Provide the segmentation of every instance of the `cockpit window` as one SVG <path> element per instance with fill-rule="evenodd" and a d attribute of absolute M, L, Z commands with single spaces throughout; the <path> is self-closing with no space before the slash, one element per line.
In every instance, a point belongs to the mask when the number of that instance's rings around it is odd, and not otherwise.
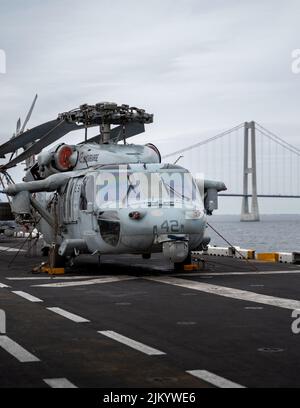
<path fill-rule="evenodd" d="M 126 197 L 124 197 L 122 201 L 127 200 L 129 204 L 131 204 L 137 201 L 148 201 L 149 203 L 158 202 L 161 204 L 173 204 L 181 202 L 186 205 L 197 201 L 201 202 L 199 191 L 190 173 L 185 173 L 133 173 L 128 176 L 128 188 Z"/>
<path fill-rule="evenodd" d="M 191 206 L 201 208 L 203 207 L 203 202 L 198 188 L 191 174 L 186 171 L 176 172 L 163 170 L 159 172 L 143 172 L 105 173 L 100 174 L 97 180 L 97 199 L 101 206 L 109 206 L 117 203 L 122 207 L 130 207 L 135 205 L 156 206 Z"/>

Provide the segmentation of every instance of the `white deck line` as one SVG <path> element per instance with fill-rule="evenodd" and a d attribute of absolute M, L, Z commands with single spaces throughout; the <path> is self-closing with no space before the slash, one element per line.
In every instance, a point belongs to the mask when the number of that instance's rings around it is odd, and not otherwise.
<path fill-rule="evenodd" d="M 49 387 L 59 389 L 73 389 L 78 388 L 67 379 L 65 378 L 56 378 L 54 379 L 45 379 L 43 380 Z"/>
<path fill-rule="evenodd" d="M 296 300 L 276 297 L 265 295 L 243 290 L 203 283 L 170 277 L 156 277 L 146 278 L 145 279 L 152 281 L 171 285 L 185 288 L 220 296 L 228 298 L 261 304 L 292 310 L 300 310 L 300 301 Z"/>
<path fill-rule="evenodd" d="M 185 276 L 191 277 L 195 276 L 227 276 L 225 275 L 231 276 L 238 275 L 236 276 L 249 275 L 272 275 L 293 274 L 300 274 L 300 270 L 290 270 L 286 271 L 257 271 L 237 272 L 211 272 L 213 273 L 205 272 L 200 272 L 182 273 L 172 274 L 172 276 L 184 277 Z"/>
<path fill-rule="evenodd" d="M 9 288 L 9 286 L 4 284 L 0 283 L 0 288 Z"/>
<path fill-rule="evenodd" d="M 53 307 L 51 308 L 47 308 L 47 310 L 51 311 L 74 322 L 77 323 L 86 323 L 90 322 L 90 321 L 77 315 L 76 315 L 65 310 L 57 307 Z"/>
<path fill-rule="evenodd" d="M 21 250 L 17 248 L 6 247 L 4 246 L 0 246 L 0 251 L 3 251 L 4 253 L 7 252 L 26 252 L 26 250 L 21 249 Z"/>
<path fill-rule="evenodd" d="M 45 280 L 71 280 L 90 279 L 95 278 L 95 274 L 94 276 L 52 276 L 44 277 L 46 276 L 41 277 L 37 276 L 38 277 L 6 277 L 6 280 L 13 281 L 26 281 Z"/>
<path fill-rule="evenodd" d="M 202 370 L 195 370 L 193 371 L 187 371 L 187 373 L 191 375 L 215 386 L 219 388 L 231 389 L 238 388 L 246 388 L 242 386 L 224 378 L 216 375 L 208 371 Z"/>
<path fill-rule="evenodd" d="M 13 291 L 11 292 L 31 302 L 36 303 L 42 302 L 44 301 L 40 299 L 25 292 L 21 291 Z"/>
<path fill-rule="evenodd" d="M 125 345 L 150 356 L 155 356 L 164 355 L 167 354 L 154 348 L 148 346 L 144 344 L 131 339 L 113 331 L 99 331 L 98 333 Z"/>
<path fill-rule="evenodd" d="M 33 285 L 33 287 L 58 288 L 72 287 L 83 286 L 89 286 L 91 285 L 102 284 L 120 282 L 138 279 L 136 277 L 124 276 L 118 276 L 120 277 L 101 278 L 88 280 L 84 281 L 68 282 L 64 282 L 52 283 L 37 285 Z"/>
<path fill-rule="evenodd" d="M 40 360 L 36 357 L 30 353 L 18 344 L 6 336 L 0 335 L 0 347 L 1 347 L 11 355 L 16 358 L 19 362 L 24 363 L 39 362 Z"/>

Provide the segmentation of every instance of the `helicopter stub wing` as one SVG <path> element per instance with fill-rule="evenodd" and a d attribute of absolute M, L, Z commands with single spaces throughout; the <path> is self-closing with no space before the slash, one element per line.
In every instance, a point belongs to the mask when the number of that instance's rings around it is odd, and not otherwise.
<path fill-rule="evenodd" d="M 225 183 L 220 181 L 204 180 L 204 195 L 205 193 L 204 200 L 205 208 L 207 212 L 208 215 L 212 215 L 213 211 L 218 209 L 218 193 L 222 191 L 226 191 L 227 189 Z"/>

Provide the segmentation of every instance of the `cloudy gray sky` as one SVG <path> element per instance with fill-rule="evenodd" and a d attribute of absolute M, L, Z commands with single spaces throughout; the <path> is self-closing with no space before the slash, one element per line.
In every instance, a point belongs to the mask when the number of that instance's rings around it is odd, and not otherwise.
<path fill-rule="evenodd" d="M 299 114 L 300 76 L 291 72 L 292 50 L 300 47 L 300 30 L 299 25 L 300 3 L 296 0 L 284 2 L 276 0 L 233 1 L 213 0 L 114 0 L 88 0 L 84 2 L 77 0 L 2 0 L 0 4 L 0 49 L 5 50 L 7 57 L 7 74 L 0 74 L 0 141 L 4 142 L 11 136 L 19 116 L 24 117 L 35 93 L 39 92 L 39 101 L 30 125 L 33 126 L 56 117 L 57 113 L 76 107 L 81 104 L 108 100 L 140 106 L 155 114 L 155 124 L 150 126 L 147 133 L 135 140 L 141 142 L 154 141 L 165 154 L 179 147 L 206 138 L 242 122 L 254 119 L 299 147 L 300 123 Z M 298 211 L 300 201 L 271 202 L 266 200 L 262 205 L 264 211 L 281 212 Z M 223 212 L 234 212 L 239 210 L 241 202 L 229 200 L 223 203 Z"/>

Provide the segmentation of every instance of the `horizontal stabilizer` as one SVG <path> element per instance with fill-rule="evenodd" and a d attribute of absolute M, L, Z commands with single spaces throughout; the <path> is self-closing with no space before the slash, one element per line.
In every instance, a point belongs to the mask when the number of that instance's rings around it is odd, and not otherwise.
<path fill-rule="evenodd" d="M 226 185 L 224 184 L 225 183 L 220 181 L 204 180 L 204 190 L 206 191 L 212 189 L 216 190 L 217 192 L 226 191 L 227 189 Z"/>

